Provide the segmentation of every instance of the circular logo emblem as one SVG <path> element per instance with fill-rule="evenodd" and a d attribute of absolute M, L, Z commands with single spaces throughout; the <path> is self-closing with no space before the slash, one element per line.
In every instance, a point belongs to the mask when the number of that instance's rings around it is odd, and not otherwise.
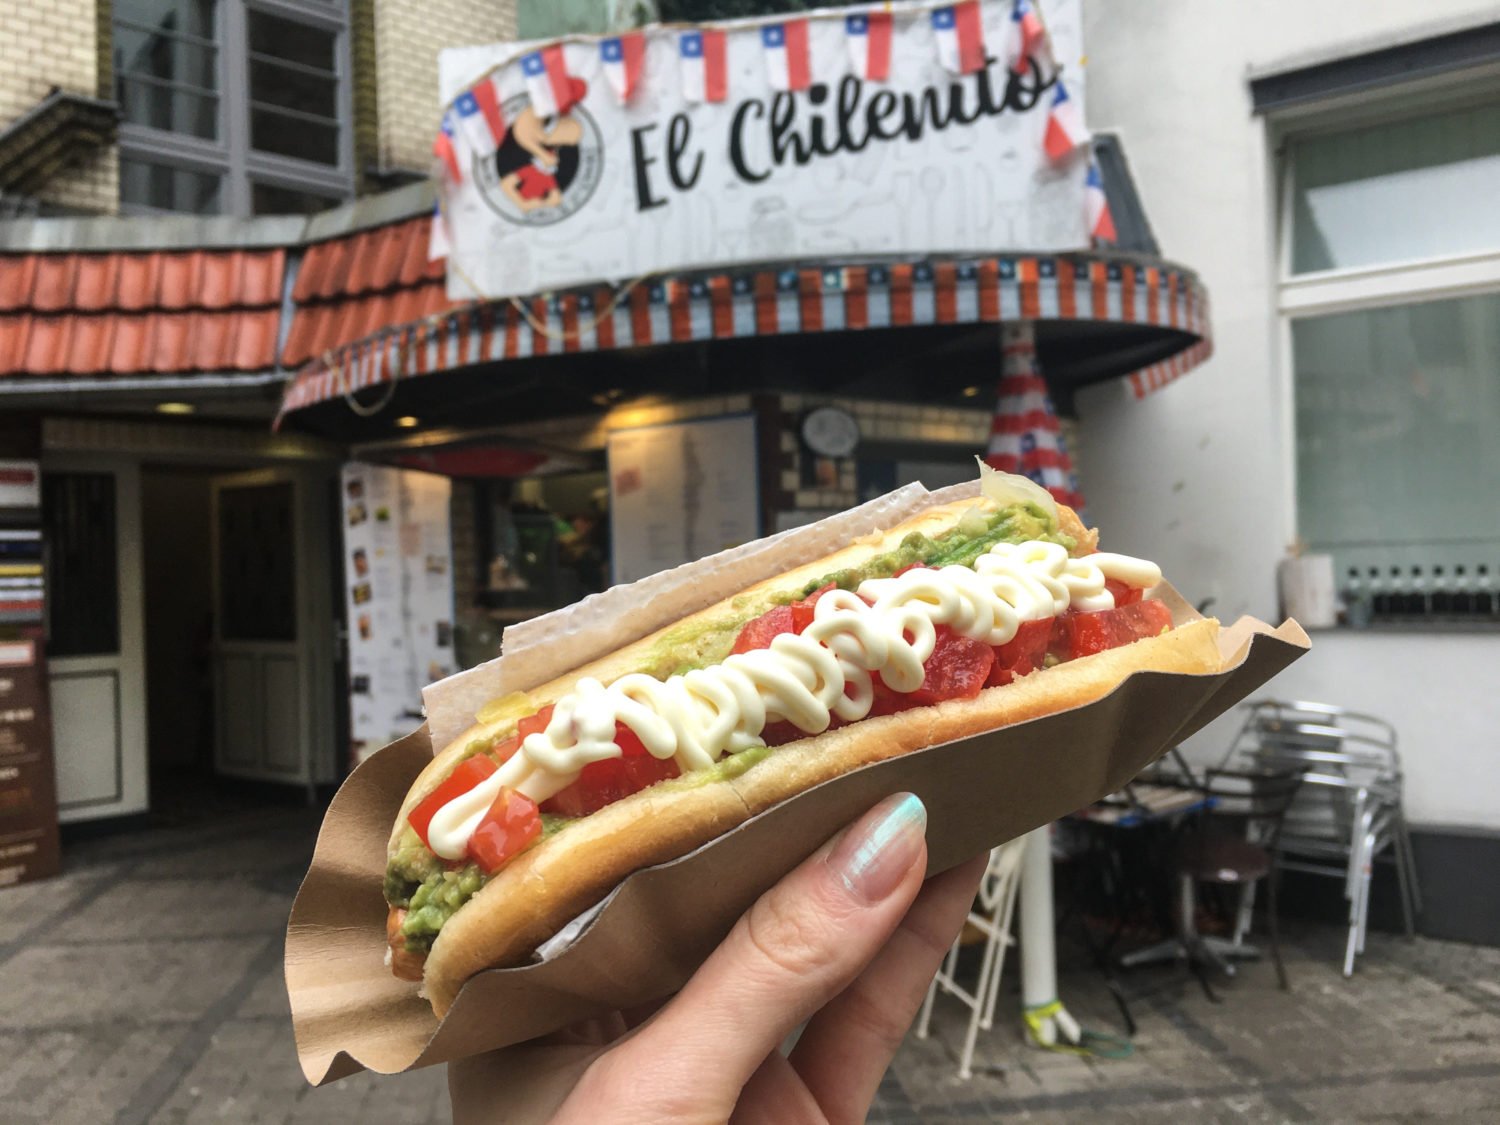
<path fill-rule="evenodd" d="M 534 112 L 526 94 L 508 99 L 501 108 L 508 125 L 506 137 L 493 155 L 475 159 L 472 174 L 480 195 L 499 216 L 519 224 L 543 226 L 559 223 L 580 209 L 592 196 L 600 181 L 603 163 L 603 146 L 600 130 L 591 115 L 577 102 L 560 114 L 544 118 Z"/>

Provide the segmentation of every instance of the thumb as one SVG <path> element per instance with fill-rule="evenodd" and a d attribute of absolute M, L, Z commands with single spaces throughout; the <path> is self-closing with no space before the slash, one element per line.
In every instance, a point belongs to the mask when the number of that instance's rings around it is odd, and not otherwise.
<path fill-rule="evenodd" d="M 760 898 L 683 989 L 651 1021 L 613 1053 L 611 1072 L 629 1081 L 633 1093 L 649 1091 L 681 1110 L 685 1101 L 727 1117 L 744 1083 L 795 1027 L 839 993 L 884 946 L 920 889 L 925 871 L 926 809 L 916 795 L 905 793 L 885 799 Z"/>

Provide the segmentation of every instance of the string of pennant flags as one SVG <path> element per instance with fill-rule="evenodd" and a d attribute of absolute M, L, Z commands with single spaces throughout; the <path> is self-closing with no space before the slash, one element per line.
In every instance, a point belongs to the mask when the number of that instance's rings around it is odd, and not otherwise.
<path fill-rule="evenodd" d="M 600 284 L 530 298 L 472 302 L 344 344 L 307 363 L 283 397 L 282 415 L 342 396 L 359 409 L 351 395 L 405 379 L 477 364 L 673 344 L 825 332 L 962 324 L 995 324 L 1020 329 L 1045 321 L 1084 321 L 1170 329 L 1194 339 L 1185 351 L 1127 376 L 1128 393 L 1141 400 L 1207 361 L 1213 350 L 1207 292 L 1194 273 L 1172 264 L 1146 265 L 1102 251 L 1093 253 L 814 267 L 788 265 L 712 271 L 688 277 L 639 279 L 622 287 Z M 1004 382 L 1000 388 L 1007 412 L 1027 415 L 1025 429 L 1034 431 L 1035 383 Z M 1022 457 L 1030 451 L 1012 426 L 996 426 L 989 454 Z M 1027 375 L 1024 349 L 1011 351 L 1006 343 L 1004 377 Z M 1047 468 L 1032 459 L 1011 472 Z M 1028 443 L 1048 450 L 1050 439 L 1042 435 Z"/>
<path fill-rule="evenodd" d="M 850 12 L 842 16 L 850 68 L 860 79 L 881 83 L 889 79 L 894 21 L 927 16 L 940 66 L 960 76 L 984 69 L 988 55 L 979 0 L 963 0 L 957 3 L 897 12 L 875 9 Z M 720 27 L 700 25 L 648 35 L 638 30 L 597 39 L 601 68 L 612 94 L 623 105 L 639 94 L 648 44 L 665 38 L 675 43 L 682 97 L 692 103 L 716 103 L 728 100 L 727 31 Z M 1077 104 L 1060 75 L 1046 26 L 1033 0 L 1012 0 L 1005 48 L 1010 69 L 1021 74 L 1034 65 L 1055 78 L 1043 143 L 1048 159 L 1060 164 L 1092 141 Z M 458 96 L 444 113 L 433 147 L 445 177 L 454 184 L 463 182 L 462 144 L 482 160 L 497 150 L 507 136 L 497 67 Z M 808 29 L 812 15 L 757 24 L 769 86 L 777 91 L 804 92 L 813 82 Z M 562 44 L 554 43 L 520 55 L 519 65 L 533 112 L 544 118 L 565 113 L 586 94 L 586 84 L 568 71 Z M 1098 170 L 1091 158 L 1088 174 L 1089 229 L 1095 244 L 1114 241 L 1114 226 Z M 446 256 L 448 234 L 440 212 L 434 224 L 432 258 Z"/>

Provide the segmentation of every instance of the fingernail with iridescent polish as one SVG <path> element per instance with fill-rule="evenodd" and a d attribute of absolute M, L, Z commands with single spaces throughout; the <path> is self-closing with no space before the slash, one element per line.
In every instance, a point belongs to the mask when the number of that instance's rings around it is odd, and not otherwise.
<path fill-rule="evenodd" d="M 895 794 L 881 802 L 851 827 L 829 854 L 827 861 L 855 896 L 867 903 L 876 902 L 890 894 L 902 880 L 919 855 L 927 823 L 927 812 L 921 800 L 912 793 Z"/>

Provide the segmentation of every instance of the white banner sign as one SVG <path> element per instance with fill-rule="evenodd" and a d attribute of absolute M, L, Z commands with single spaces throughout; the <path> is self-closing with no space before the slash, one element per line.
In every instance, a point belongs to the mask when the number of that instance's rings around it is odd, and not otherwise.
<path fill-rule="evenodd" d="M 1057 64 L 1022 57 L 1013 0 L 980 3 L 818 11 L 780 22 L 744 21 L 693 29 L 657 27 L 620 39 L 464 47 L 442 51 L 439 71 L 446 112 L 442 137 L 451 298 L 504 297 L 661 272 L 787 259 L 1015 250 L 1050 251 L 1087 248 L 1083 95 L 1080 0 L 1036 0 Z"/>

